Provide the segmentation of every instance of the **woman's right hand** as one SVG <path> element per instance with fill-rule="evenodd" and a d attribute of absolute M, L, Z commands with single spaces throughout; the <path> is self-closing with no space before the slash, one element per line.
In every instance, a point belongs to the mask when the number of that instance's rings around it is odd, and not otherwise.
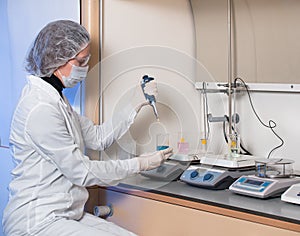
<path fill-rule="evenodd" d="M 158 167 L 159 166 L 167 159 L 171 156 L 173 155 L 173 150 L 172 148 L 169 148 L 151 153 L 142 154 L 141 156 L 138 156 L 138 159 L 140 167 L 140 171 L 150 170 Z"/>

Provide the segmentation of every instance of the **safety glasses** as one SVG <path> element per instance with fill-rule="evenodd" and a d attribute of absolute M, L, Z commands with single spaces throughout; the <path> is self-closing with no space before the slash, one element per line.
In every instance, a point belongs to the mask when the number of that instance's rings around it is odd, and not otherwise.
<path fill-rule="evenodd" d="M 79 56 L 73 58 L 79 63 L 79 66 L 83 66 L 82 67 L 87 65 L 91 56 L 91 54 L 87 55 L 89 56 L 83 57 L 77 57 Z"/>

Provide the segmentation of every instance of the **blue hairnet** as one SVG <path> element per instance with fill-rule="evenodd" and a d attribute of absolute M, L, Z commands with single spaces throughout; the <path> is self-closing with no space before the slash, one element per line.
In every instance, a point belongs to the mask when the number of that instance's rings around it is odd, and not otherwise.
<path fill-rule="evenodd" d="M 78 23 L 68 20 L 60 20 L 49 23 L 45 26 L 39 33 L 33 43 L 29 51 L 25 61 L 25 68 L 28 73 L 41 77 L 48 77 L 52 75 L 57 68 L 63 65 L 73 58 L 90 43 L 90 36 L 86 29 Z"/>

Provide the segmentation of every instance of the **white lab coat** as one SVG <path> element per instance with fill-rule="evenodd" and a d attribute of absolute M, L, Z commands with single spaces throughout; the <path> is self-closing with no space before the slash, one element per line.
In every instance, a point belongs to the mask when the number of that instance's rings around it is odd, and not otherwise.
<path fill-rule="evenodd" d="M 24 88 L 13 117 L 11 127 L 10 142 L 13 159 L 16 165 L 12 173 L 13 178 L 9 186 L 10 195 L 8 204 L 3 214 L 3 225 L 6 235 L 37 235 L 52 224 L 62 219 L 79 220 L 83 217 L 85 204 L 88 198 L 88 193 L 85 187 L 95 185 L 111 185 L 126 177 L 139 172 L 139 164 L 137 158 L 125 160 L 93 161 L 83 154 L 84 146 L 96 150 L 102 150 L 108 147 L 128 130 L 136 115 L 134 110 L 128 114 L 127 119 L 121 119 L 113 127 L 112 122 L 107 122 L 97 127 L 88 119 L 77 114 L 65 99 L 62 99 L 58 92 L 49 84 L 40 78 L 30 75 L 28 79 L 28 83 Z"/>

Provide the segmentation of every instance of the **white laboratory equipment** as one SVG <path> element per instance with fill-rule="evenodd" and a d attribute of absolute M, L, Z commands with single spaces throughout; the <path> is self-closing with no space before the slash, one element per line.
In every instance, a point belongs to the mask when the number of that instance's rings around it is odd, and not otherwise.
<path fill-rule="evenodd" d="M 201 156 L 200 165 L 190 166 L 181 176 L 180 180 L 188 184 L 203 188 L 216 189 L 226 189 L 238 178 L 243 175 L 255 174 L 255 161 L 256 157 L 248 155 L 244 155 L 240 154 L 240 137 L 236 130 L 236 124 L 239 120 L 235 117 L 233 120 L 229 118 L 229 132 L 226 136 L 228 144 L 228 150 L 227 154 L 217 155 L 205 153 Z M 227 121 L 226 117 L 212 117 L 212 115 L 207 113 L 207 99 L 206 94 L 208 91 L 206 87 L 206 83 L 196 84 L 196 89 L 201 90 L 201 97 L 203 101 L 203 130 L 208 133 L 202 136 L 206 138 L 209 136 L 209 129 L 206 127 L 208 119 L 209 122 L 225 122 Z M 234 87 L 233 91 L 234 97 L 234 114 L 236 114 L 236 90 Z M 231 92 L 228 92 L 230 104 L 229 105 L 229 117 L 232 117 L 231 106 Z M 225 91 L 231 91 L 231 74 L 229 77 L 229 86 Z M 221 92 L 218 88 L 217 90 L 210 90 L 210 92 Z"/>
<path fill-rule="evenodd" d="M 279 196 L 279 195 L 292 185 L 296 183 L 300 183 L 300 178 L 293 177 L 287 178 L 264 178 L 253 175 L 254 176 L 243 176 L 241 177 L 232 184 L 229 188 L 232 192 L 244 195 L 260 198 L 266 198 Z"/>
<path fill-rule="evenodd" d="M 300 178 L 294 176 L 292 166 L 293 161 L 286 159 L 260 159 L 256 161 L 256 171 L 255 175 L 246 175 L 242 176 L 233 183 L 229 188 L 229 190 L 235 193 L 254 197 L 261 198 L 267 198 L 279 196 L 287 189 L 292 185 L 300 182 Z"/>
<path fill-rule="evenodd" d="M 141 172 L 141 175 L 155 180 L 165 181 L 169 182 L 172 181 L 177 180 L 180 175 L 189 167 L 189 162 L 183 162 L 171 160 L 168 160 L 155 169 L 144 171 Z"/>
<path fill-rule="evenodd" d="M 252 174 L 254 173 L 254 169 L 248 168 L 233 169 L 225 168 L 215 167 L 200 165 L 191 165 L 188 169 L 184 171 L 180 178 L 180 180 L 188 184 L 199 187 L 203 188 L 219 190 L 228 188 L 236 179 L 243 175 Z"/>
<path fill-rule="evenodd" d="M 212 166 L 225 168 L 236 169 L 249 167 L 253 167 L 254 169 L 255 164 L 255 160 L 259 157 L 247 155 L 240 155 L 236 158 L 232 158 L 231 156 L 225 155 L 218 155 L 208 154 L 202 157 L 201 158 L 200 163 L 204 165 L 210 165 Z"/>
<path fill-rule="evenodd" d="M 300 183 L 290 186 L 281 196 L 281 200 L 287 202 L 291 203 L 298 204 L 300 205 Z"/>

